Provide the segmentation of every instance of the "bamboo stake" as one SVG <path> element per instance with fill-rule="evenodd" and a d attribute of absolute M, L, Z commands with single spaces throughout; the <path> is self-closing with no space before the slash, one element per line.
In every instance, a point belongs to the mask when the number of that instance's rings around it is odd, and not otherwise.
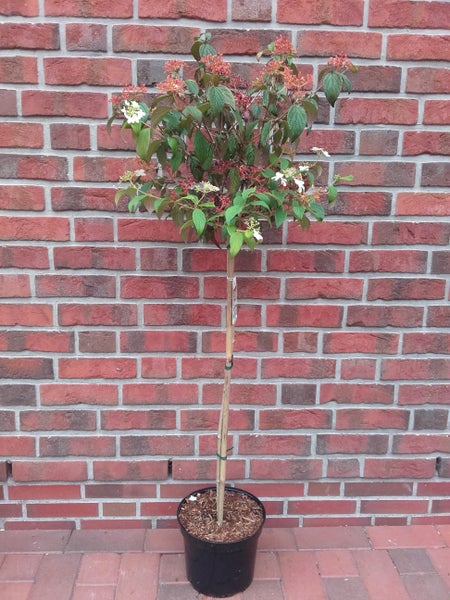
<path fill-rule="evenodd" d="M 227 248 L 227 291 L 226 314 L 226 358 L 224 376 L 224 383 L 218 431 L 216 492 L 217 500 L 217 521 L 219 526 L 223 524 L 224 501 L 226 474 L 227 447 L 231 377 L 231 371 L 233 364 L 234 328 L 234 296 L 235 290 L 234 267 L 234 257 L 230 256 L 230 252 Z"/>

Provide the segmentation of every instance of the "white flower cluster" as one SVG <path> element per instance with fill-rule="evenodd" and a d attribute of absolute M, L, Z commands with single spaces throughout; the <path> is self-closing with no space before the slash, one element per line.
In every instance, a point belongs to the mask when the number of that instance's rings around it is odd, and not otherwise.
<path fill-rule="evenodd" d="M 199 183 L 194 185 L 192 189 L 197 192 L 199 192 L 205 194 L 212 192 L 216 192 L 221 190 L 221 189 L 207 181 L 203 181 Z"/>
<path fill-rule="evenodd" d="M 139 103 L 135 101 L 124 100 L 122 109 L 121 110 L 129 124 L 138 123 L 145 116 L 145 112 L 142 109 Z"/>

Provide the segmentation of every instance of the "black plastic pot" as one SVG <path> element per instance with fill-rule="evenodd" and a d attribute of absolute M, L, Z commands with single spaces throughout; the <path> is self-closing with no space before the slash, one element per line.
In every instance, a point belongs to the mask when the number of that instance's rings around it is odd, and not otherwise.
<path fill-rule="evenodd" d="M 184 540 L 186 571 L 188 580 L 197 591 L 207 596 L 222 598 L 232 596 L 247 589 L 253 581 L 258 539 L 265 521 L 266 515 L 264 507 L 261 501 L 249 492 L 236 488 L 227 487 L 226 489 L 247 495 L 262 509 L 263 519 L 260 527 L 253 535 L 234 542 L 212 542 L 202 540 L 194 536 L 185 529 L 179 519 L 179 513 L 188 496 L 181 501 L 177 513 L 178 520 Z M 198 494 L 214 488 L 203 488 L 192 493 Z"/>

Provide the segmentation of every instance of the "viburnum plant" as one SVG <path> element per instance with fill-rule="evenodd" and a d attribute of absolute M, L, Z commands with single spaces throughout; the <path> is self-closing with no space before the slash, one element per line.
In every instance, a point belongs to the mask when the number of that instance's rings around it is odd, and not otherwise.
<path fill-rule="evenodd" d="M 302 74 L 295 63 L 296 53 L 289 39 L 280 36 L 257 55 L 261 67 L 252 82 L 243 80 L 210 44 L 210 34 L 205 33 L 195 38 L 191 51 L 194 61 L 169 60 L 165 65 L 166 79 L 157 85 L 157 93 L 150 96 L 150 103 L 143 102 L 147 92 L 144 86 L 124 88 L 121 97 L 113 97 L 113 112 L 107 127 L 117 118 L 122 119 L 122 127 L 131 131 L 142 167 L 125 173 L 120 180 L 127 185 L 116 194 L 116 203 L 124 195 L 128 197 L 130 210 L 148 209 L 158 216 L 171 218 L 178 227 L 184 239 L 211 242 L 227 248 L 227 324 L 225 381 L 218 440 L 218 523 L 223 519 L 223 492 L 227 444 L 230 373 L 233 362 L 233 335 L 234 259 L 244 245 L 252 249 L 263 240 L 264 227 L 279 227 L 289 218 L 308 228 L 311 218 L 321 221 L 325 215 L 324 204 L 336 200 L 338 183 L 352 178 L 335 175 L 329 185 L 316 185 L 322 170 L 321 161 L 330 156 L 325 149 L 309 148 L 316 155 L 314 160 L 298 159 L 298 147 L 303 134 L 307 134 L 317 117 L 321 94 L 332 107 L 341 93 L 352 89 L 346 72 L 357 70 L 345 56 L 332 57 L 320 72 L 315 87 L 311 76 Z"/>

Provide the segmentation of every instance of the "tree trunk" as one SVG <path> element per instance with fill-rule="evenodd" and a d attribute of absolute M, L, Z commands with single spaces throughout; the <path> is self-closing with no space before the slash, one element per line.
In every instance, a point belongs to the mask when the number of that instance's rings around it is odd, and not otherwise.
<path fill-rule="evenodd" d="M 229 406 L 230 400 L 231 372 L 233 365 L 234 330 L 235 316 L 235 302 L 236 284 L 234 274 L 234 257 L 231 256 L 228 248 L 227 251 L 227 291 L 226 314 L 226 358 L 224 374 L 224 383 L 218 433 L 217 460 L 217 477 L 216 482 L 217 504 L 217 521 L 220 526 L 223 522 L 224 494 L 225 490 L 228 435 Z"/>

